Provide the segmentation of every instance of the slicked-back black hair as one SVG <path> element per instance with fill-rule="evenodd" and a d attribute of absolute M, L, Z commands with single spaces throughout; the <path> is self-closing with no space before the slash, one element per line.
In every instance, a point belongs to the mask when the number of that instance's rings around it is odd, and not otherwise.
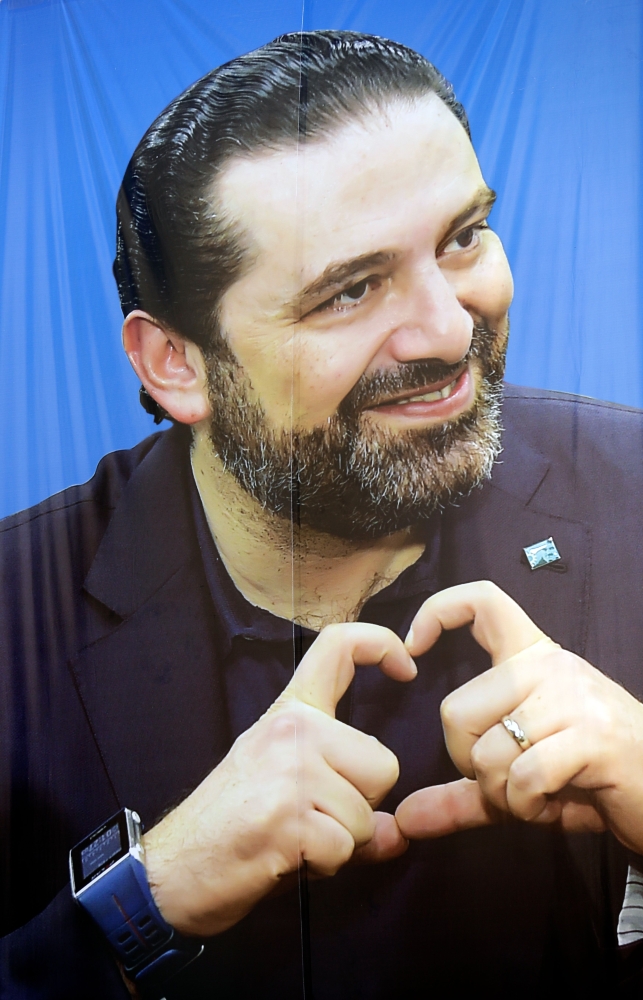
<path fill-rule="evenodd" d="M 445 78 L 423 56 L 400 44 L 378 37 L 343 31 L 289 33 L 208 73 L 173 101 L 150 127 L 136 149 L 127 168 L 117 201 L 117 246 L 114 270 L 124 315 L 138 307 L 208 351 L 217 335 L 217 306 L 223 294 L 242 272 L 247 253 L 237 234 L 217 208 L 211 194 L 214 179 L 231 157 L 323 137 L 345 123 L 396 98 L 414 98 L 434 92 L 451 110 L 469 134 L 466 115 Z"/>

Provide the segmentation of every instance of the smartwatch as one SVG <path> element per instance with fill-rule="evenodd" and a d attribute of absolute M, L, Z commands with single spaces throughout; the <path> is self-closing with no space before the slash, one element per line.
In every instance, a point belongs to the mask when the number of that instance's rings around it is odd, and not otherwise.
<path fill-rule="evenodd" d="M 195 939 L 184 938 L 165 921 L 154 901 L 145 870 L 140 816 L 135 812 L 125 808 L 103 824 L 70 851 L 71 890 L 75 899 L 90 915 L 104 933 L 129 979 L 133 981 L 144 996 L 161 997 L 165 983 L 202 953 L 204 945 Z"/>

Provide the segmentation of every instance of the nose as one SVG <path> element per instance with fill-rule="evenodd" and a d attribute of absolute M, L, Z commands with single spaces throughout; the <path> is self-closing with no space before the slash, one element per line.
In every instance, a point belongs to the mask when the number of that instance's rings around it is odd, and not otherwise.
<path fill-rule="evenodd" d="M 466 355 L 470 347 L 473 329 L 473 318 L 460 302 L 454 288 L 434 260 L 430 265 L 409 277 L 399 289 L 391 302 L 391 313 L 388 319 L 389 335 L 383 344 L 376 360 L 376 365 L 383 366 L 430 358 L 439 359 L 450 364 L 457 363 Z"/>

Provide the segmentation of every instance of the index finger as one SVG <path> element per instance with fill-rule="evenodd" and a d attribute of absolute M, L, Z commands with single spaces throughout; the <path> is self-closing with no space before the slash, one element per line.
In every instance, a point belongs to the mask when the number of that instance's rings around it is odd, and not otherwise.
<path fill-rule="evenodd" d="M 424 603 L 414 620 L 405 645 L 416 655 L 430 647 L 444 630 L 470 624 L 473 636 L 491 655 L 493 667 L 452 692 L 442 703 L 441 713 L 446 745 L 452 759 L 461 772 L 471 778 L 475 776 L 471 761 L 471 751 L 480 736 L 513 710 L 526 698 L 542 675 L 543 664 L 549 653 L 559 648 L 531 620 L 518 604 L 492 582 L 483 581 L 454 587 L 436 594 Z"/>
<path fill-rule="evenodd" d="M 348 688 L 354 676 L 356 665 L 376 665 L 387 675 L 399 681 L 410 681 L 417 675 L 417 669 L 411 656 L 400 638 L 387 628 L 369 623 L 349 623 L 326 626 L 302 660 L 279 700 L 294 698 L 318 709 L 333 717 L 338 702 Z"/>
<path fill-rule="evenodd" d="M 490 581 L 478 581 L 449 588 L 434 595 L 425 602 L 415 616 L 405 642 L 406 647 L 412 655 L 416 656 L 424 652 L 436 642 L 443 629 L 451 629 L 470 624 L 473 637 L 491 655 L 493 666 L 506 660 L 547 637 L 511 597 Z"/>

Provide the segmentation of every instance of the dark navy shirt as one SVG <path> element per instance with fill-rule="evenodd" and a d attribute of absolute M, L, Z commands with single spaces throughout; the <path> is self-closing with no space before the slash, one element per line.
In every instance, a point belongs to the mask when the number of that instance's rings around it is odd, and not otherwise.
<path fill-rule="evenodd" d="M 314 635 L 251 605 L 239 594 L 218 558 L 191 474 L 188 431 L 176 428 L 102 460 L 95 478 L 3 523 L 0 556 L 2 670 L 0 780 L 4 871 L 2 916 L 7 918 L 0 963 L 3 996 L 84 1000 L 127 995 L 104 942 L 72 900 L 68 885 L 67 850 L 124 804 L 136 808 L 148 828 L 194 789 L 281 692 Z M 558 829 L 508 822 L 411 844 L 404 856 L 376 866 L 345 865 L 333 878 L 302 881 L 301 889 L 264 899 L 233 927 L 206 942 L 204 955 L 167 987 L 167 1000 L 401 1000 L 494 995 L 515 986 L 523 997 L 616 997 L 616 924 L 623 899 L 627 859 L 609 835 L 564 836 Z M 505 400 L 504 454 L 493 481 L 426 525 L 426 551 L 413 567 L 366 603 L 361 617 L 405 634 L 416 610 L 434 590 L 487 576 L 513 595 L 549 635 L 610 672 L 641 698 L 642 617 L 636 598 L 641 559 L 631 541 L 641 520 L 640 414 L 572 398 L 546 399 L 534 390 L 512 390 Z M 391 812 L 410 791 L 460 778 L 445 748 L 439 709 L 445 695 L 489 667 L 489 658 L 464 628 L 444 634 L 417 662 L 419 675 L 410 683 L 397 683 L 375 667 L 359 667 L 338 714 L 356 728 L 376 736 L 399 760 L 400 779 L 380 807 Z M 566 573 L 531 572 L 520 560 L 521 547 L 552 535 L 566 562 Z M 638 953 L 628 967 L 640 987 Z"/>
<path fill-rule="evenodd" d="M 188 435 L 175 429 L 103 460 L 95 479 L 4 523 L 0 570 L 3 651 L 0 789 L 11 803 L 4 850 L 8 879 L 7 932 L 0 949 L 0 980 L 7 996 L 82 1000 L 126 995 L 105 943 L 70 898 L 67 850 L 123 804 L 135 807 L 148 828 L 199 784 L 282 691 L 315 634 L 250 605 L 236 589 L 217 554 L 190 470 Z M 232 928 L 206 942 L 203 956 L 167 987 L 166 1000 L 424 1000 L 428 997 L 495 995 L 503 984 L 518 984 L 521 996 L 614 996 L 616 920 L 623 897 L 626 862 L 607 837 L 567 838 L 555 829 L 510 822 L 411 844 L 404 856 L 376 866 L 345 865 L 333 878 L 301 881 L 300 889 L 264 899 Z M 496 486 L 480 491 L 425 525 L 426 550 L 416 564 L 367 602 L 360 616 L 404 635 L 419 606 L 436 589 L 489 575 L 516 597 L 545 629 L 569 648 L 576 649 L 609 598 L 615 602 L 599 635 L 591 631 L 590 661 L 622 659 L 615 676 L 638 678 L 641 642 L 635 610 L 628 609 L 628 629 L 614 633 L 622 606 L 636 579 L 636 553 L 618 538 L 592 490 L 600 472 L 563 490 L 569 447 L 551 427 L 562 418 L 539 404 L 529 424 L 542 448 L 554 446 L 551 466 L 512 434 L 505 434 L 506 466 L 500 466 Z M 445 748 L 439 712 L 444 696 L 489 666 L 489 658 L 465 628 L 444 634 L 417 662 L 419 675 L 409 683 L 396 682 L 374 667 L 360 667 L 337 713 L 352 726 L 374 736 L 398 757 L 401 777 L 379 808 L 392 812 L 403 797 L 418 789 L 460 778 Z M 521 546 L 552 535 L 568 562 L 566 574 L 533 573 L 519 561 Z M 557 502 L 532 509 L 527 503 L 540 481 L 551 484 Z M 611 425 L 610 454 L 625 440 Z M 577 408 L 569 432 L 578 443 Z M 590 554 L 596 569 L 588 597 Z M 620 567 L 630 558 L 629 574 L 621 580 Z M 558 511 L 563 492 L 571 508 Z M 601 436 L 591 435 L 592 456 Z"/>
<path fill-rule="evenodd" d="M 212 537 L 196 484 L 192 479 L 192 506 L 198 541 L 220 632 L 221 669 L 224 677 L 230 733 L 233 739 L 249 728 L 272 704 L 289 682 L 296 666 L 317 636 L 316 632 L 279 617 L 250 603 L 241 593 L 230 578 Z M 403 572 L 395 581 L 368 600 L 363 608 L 358 620 L 387 626 L 404 638 L 419 605 L 438 589 L 439 539 L 439 518 L 434 518 L 427 527 L 425 551 L 418 561 Z M 356 726 L 353 716 L 359 713 L 355 695 L 351 689 L 338 708 L 338 717 Z M 361 688 L 363 681 L 356 679 L 353 688 Z"/>
<path fill-rule="evenodd" d="M 262 902 L 236 926 L 208 943 L 204 957 L 182 976 L 182 984 L 167 1000 L 208 997 L 273 1000 L 382 1000 L 436 996 L 492 985 L 500 967 L 510 980 L 514 969 L 526 997 L 559 980 L 562 989 L 581 980 L 591 983 L 603 981 L 588 923 L 588 898 L 559 837 L 549 829 L 510 824 L 412 844 L 403 857 L 377 866 L 347 866 L 330 880 L 300 880 L 299 889 Z M 446 694 L 488 665 L 488 659 L 465 630 L 444 634 L 435 648 L 417 659 L 418 677 L 406 685 L 386 677 L 375 667 L 360 667 L 336 714 L 345 722 L 375 736 L 395 753 L 400 763 L 400 780 L 379 808 L 391 811 L 412 790 L 460 778 L 445 749 L 438 708 Z M 251 726 L 280 694 L 317 634 L 250 604 L 233 584 L 217 551 L 194 482 L 192 494 L 193 515 L 219 633 L 221 654 L 215 666 L 223 681 L 231 742 Z M 387 626 L 404 638 L 419 606 L 440 587 L 445 571 L 441 549 L 441 519 L 439 515 L 425 525 L 426 548 L 420 559 L 365 604 L 359 620 Z M 467 939 L 467 957 L 462 961 L 459 942 Z M 527 899 L 528 914 L 516 918 Z"/>

